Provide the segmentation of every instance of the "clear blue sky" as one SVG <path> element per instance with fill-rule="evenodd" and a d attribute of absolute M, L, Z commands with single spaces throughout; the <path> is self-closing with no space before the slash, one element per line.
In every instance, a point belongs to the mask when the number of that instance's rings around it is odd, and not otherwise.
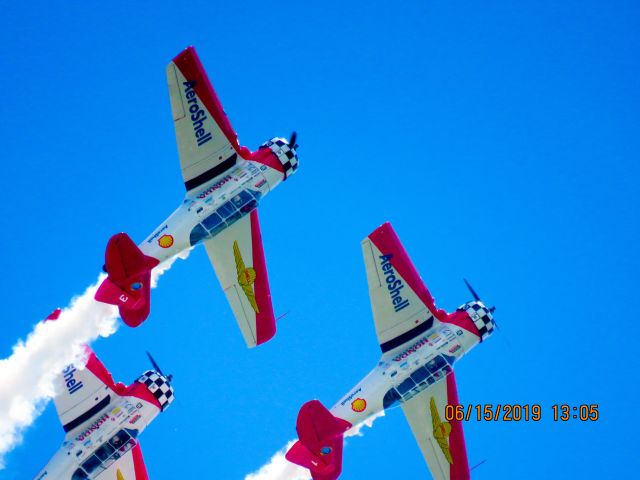
<path fill-rule="evenodd" d="M 299 131 L 300 170 L 262 203 L 261 221 L 275 311 L 290 314 L 280 321 L 274 341 L 248 351 L 202 248 L 169 271 L 153 294 L 152 315 L 136 330 L 125 328 L 93 346 L 117 379 L 130 382 L 148 366 L 143 350 L 151 350 L 164 369 L 175 374 L 176 402 L 142 435 L 142 447 L 151 478 L 245 478 L 293 436 L 298 407 L 312 397 L 331 405 L 373 366 L 379 355 L 370 309 L 359 241 L 383 221 L 391 221 L 439 305 L 450 310 L 469 299 L 461 277 L 467 276 L 487 302 L 496 305 L 501 331 L 456 366 L 462 403 L 539 403 L 545 417 L 541 423 L 466 423 L 465 428 L 470 463 L 487 462 L 473 472 L 475 479 L 628 478 L 637 472 L 637 304 L 640 116 L 639 5 L 636 1 L 441 2 L 408 0 L 398 5 L 372 0 L 348 2 L 203 2 L 139 2 L 118 6 L 86 1 L 53 6 L 51 2 L 3 2 L 0 35 L 3 168 L 0 183 L 5 252 L 0 280 L 4 314 L 0 359 L 43 317 L 96 279 L 109 235 L 124 230 L 139 242 L 179 204 L 183 192 L 163 68 L 172 57 L 189 44 L 195 45 L 242 143 L 253 149 L 273 136 Z M 394 410 L 346 448 L 343 479 L 428 477 L 427 469 L 400 410 Z M 64 435 L 51 404 L 10 456 L 0 479 L 30 479 L 55 451 Z M 597 423 L 553 422 L 551 404 L 599 403 L 601 416 Z"/>

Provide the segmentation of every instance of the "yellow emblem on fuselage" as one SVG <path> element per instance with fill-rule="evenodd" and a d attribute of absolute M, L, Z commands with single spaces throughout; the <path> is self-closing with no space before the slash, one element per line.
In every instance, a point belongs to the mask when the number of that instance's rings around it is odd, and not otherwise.
<path fill-rule="evenodd" d="M 239 248 L 238 242 L 234 240 L 233 249 L 237 272 L 237 279 L 251 306 L 256 313 L 259 313 L 259 309 L 257 305 L 253 288 L 257 274 L 255 270 L 251 267 L 246 267 Z"/>
<path fill-rule="evenodd" d="M 437 409 L 434 397 L 432 396 L 430 400 L 430 409 L 432 418 L 433 430 L 433 435 L 436 440 L 449 464 L 453 464 L 453 461 L 450 450 L 448 440 L 452 428 L 449 422 L 442 422 Z"/>
<path fill-rule="evenodd" d="M 120 469 L 117 469 L 116 474 L 116 480 L 125 480 L 125 478 L 121 472 Z"/>

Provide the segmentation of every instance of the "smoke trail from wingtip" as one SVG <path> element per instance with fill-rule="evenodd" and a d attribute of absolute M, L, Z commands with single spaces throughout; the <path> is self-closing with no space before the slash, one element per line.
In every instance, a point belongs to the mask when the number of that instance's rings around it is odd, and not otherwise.
<path fill-rule="evenodd" d="M 92 342 L 98 337 L 107 337 L 115 333 L 118 327 L 117 321 L 118 315 L 117 308 L 94 300 L 95 291 L 107 275 L 101 273 L 96 283 L 87 288 L 83 294 L 72 299 L 69 305 L 64 308 L 56 321 L 39 322 L 24 340 L 18 340 L 10 356 L 0 361 L 0 470 L 5 467 L 5 455 L 21 443 L 23 433 L 42 412 L 48 402 L 54 395 L 54 378 L 67 365 L 78 362 L 83 352 L 82 346 Z M 170 268 L 176 258 L 187 258 L 189 251 L 180 256 L 172 258 L 155 268 L 152 273 L 152 287 L 156 286 L 159 277 Z M 43 311 L 43 316 L 53 309 Z"/>
<path fill-rule="evenodd" d="M 296 441 L 291 439 L 284 447 L 274 454 L 268 462 L 256 471 L 245 476 L 245 480 L 309 480 L 311 477 L 308 469 L 293 464 L 286 460 L 285 455 L 288 450 Z M 365 426 L 371 427 L 376 419 L 384 416 L 384 410 L 378 413 L 365 421 L 353 427 L 345 433 L 345 437 L 363 436 L 362 428 Z"/>

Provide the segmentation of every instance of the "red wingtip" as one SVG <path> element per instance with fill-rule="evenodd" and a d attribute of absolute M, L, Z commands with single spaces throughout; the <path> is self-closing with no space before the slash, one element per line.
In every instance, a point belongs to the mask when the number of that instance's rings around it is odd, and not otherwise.
<path fill-rule="evenodd" d="M 397 239 L 397 235 L 394 230 L 393 227 L 389 221 L 382 224 L 375 229 L 369 234 L 369 238 L 374 242 L 378 239 L 387 235 L 391 235 Z"/>
<path fill-rule="evenodd" d="M 189 55 L 193 55 L 197 56 L 194 46 L 190 45 L 189 45 L 177 55 L 173 58 L 173 62 L 175 63 L 185 56 Z"/>
<path fill-rule="evenodd" d="M 45 321 L 54 321 L 58 319 L 60 315 L 62 310 L 59 308 L 57 308 L 50 314 L 46 317 Z"/>

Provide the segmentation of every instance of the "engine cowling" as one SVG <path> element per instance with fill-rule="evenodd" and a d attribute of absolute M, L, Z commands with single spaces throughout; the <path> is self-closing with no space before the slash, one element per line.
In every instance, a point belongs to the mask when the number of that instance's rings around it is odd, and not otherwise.
<path fill-rule="evenodd" d="M 284 181 L 298 169 L 298 157 L 294 145 L 290 145 L 285 138 L 276 137 L 260 145 L 260 148 L 267 148 L 271 149 L 283 166 L 284 174 Z"/>
<path fill-rule="evenodd" d="M 139 377 L 136 382 L 143 384 L 153 395 L 156 398 L 160 405 L 161 411 L 163 411 L 174 401 L 174 392 L 167 378 L 155 371 L 149 370 Z"/>
<path fill-rule="evenodd" d="M 478 330 L 480 336 L 480 340 L 482 341 L 492 334 L 495 328 L 495 325 L 491 311 L 481 301 L 472 301 L 460 306 L 457 310 L 467 313 Z"/>

